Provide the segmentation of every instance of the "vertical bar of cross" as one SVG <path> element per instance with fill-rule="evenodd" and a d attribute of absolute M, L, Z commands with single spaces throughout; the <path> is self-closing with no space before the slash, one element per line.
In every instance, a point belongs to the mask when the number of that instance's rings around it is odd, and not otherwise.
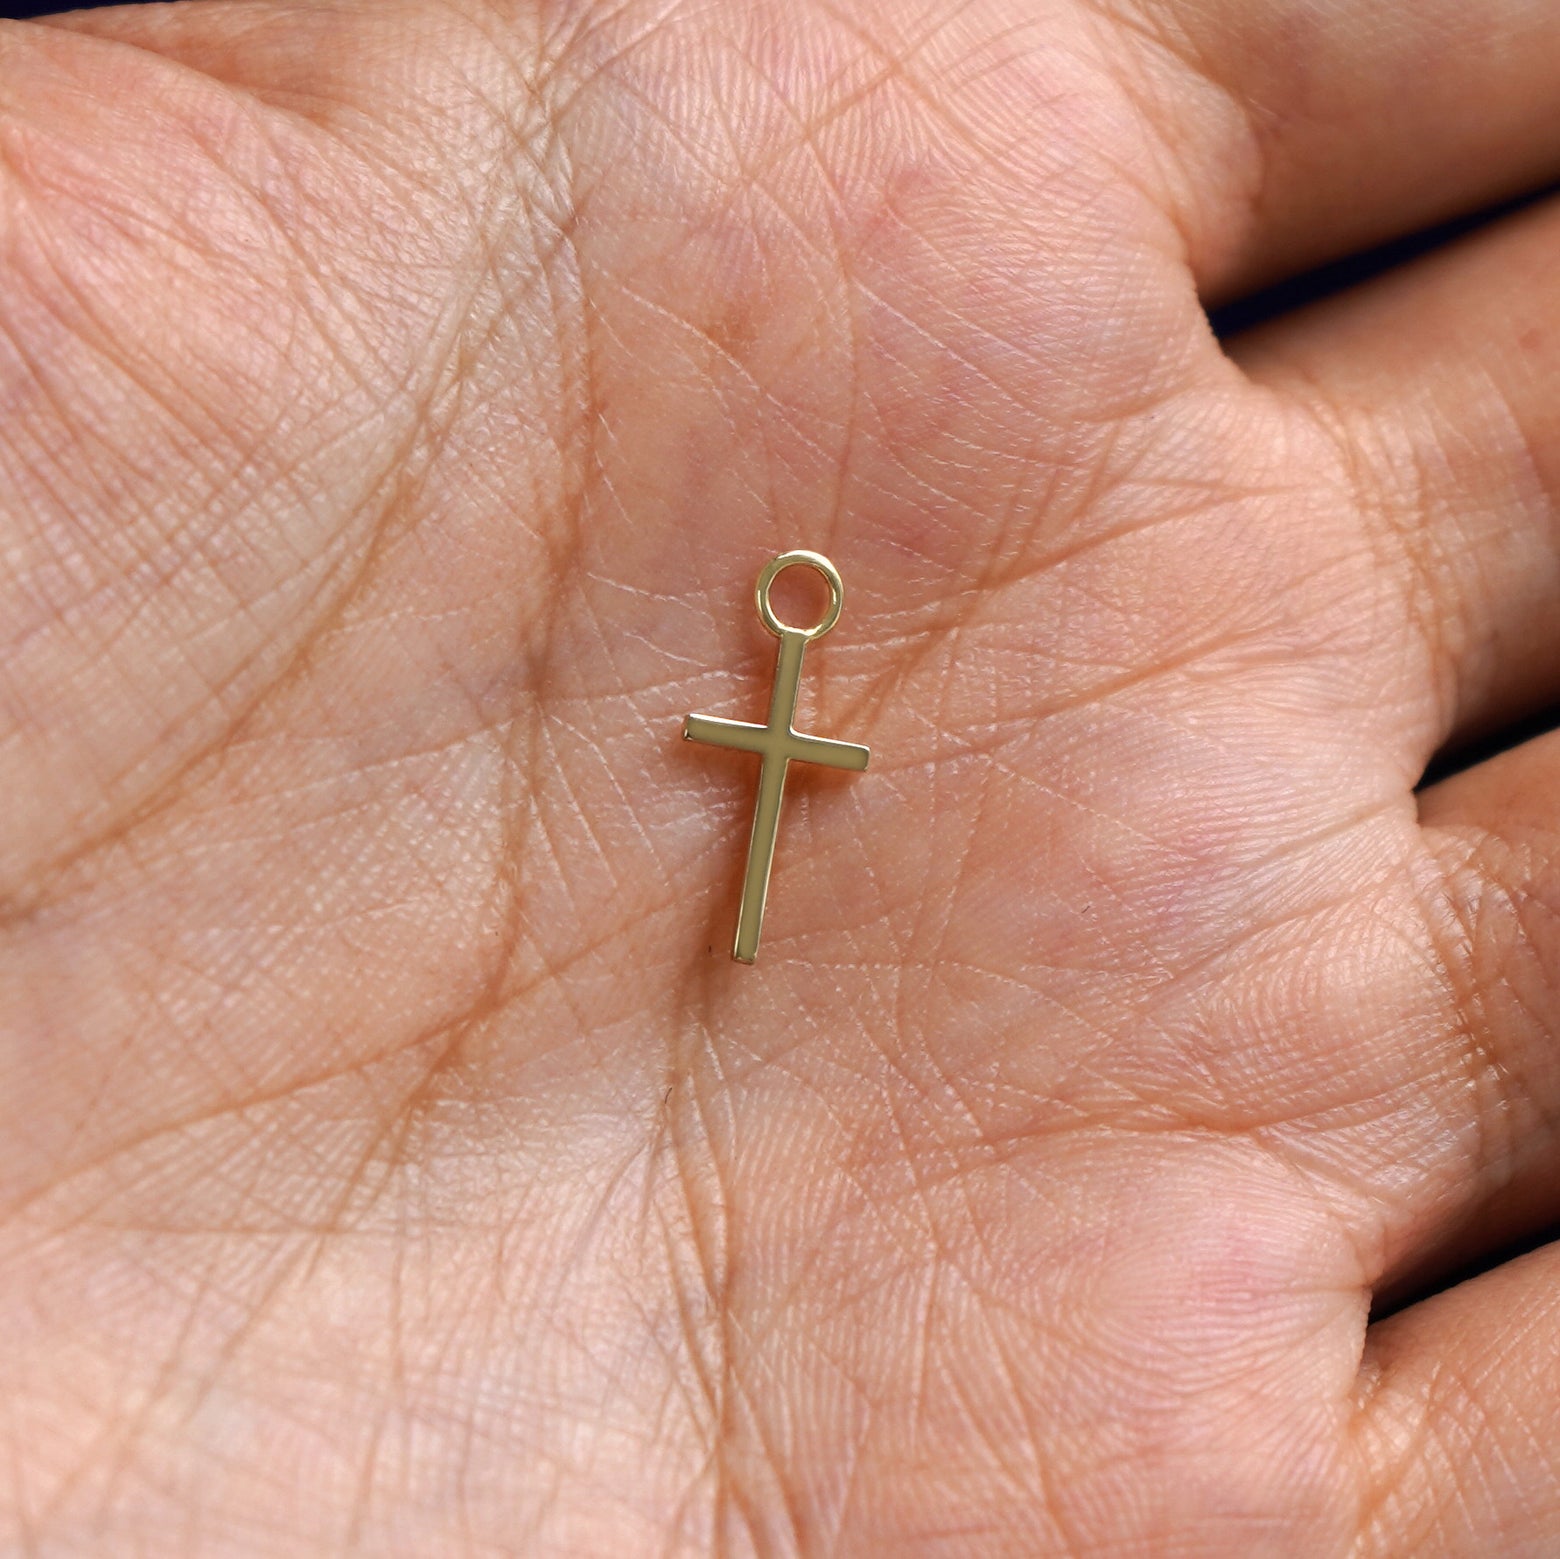
<path fill-rule="evenodd" d="M 768 720 L 769 746 L 764 753 L 733 951 L 733 959 L 749 965 L 755 961 L 760 939 L 789 763 L 786 740 L 792 733 L 807 640 L 805 633 L 787 630 L 781 637 Z"/>

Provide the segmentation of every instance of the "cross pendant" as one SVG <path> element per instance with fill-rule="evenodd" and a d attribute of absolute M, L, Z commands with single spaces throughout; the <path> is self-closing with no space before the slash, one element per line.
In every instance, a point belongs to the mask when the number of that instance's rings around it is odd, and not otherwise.
<path fill-rule="evenodd" d="M 737 961 L 752 965 L 757 954 L 789 763 L 810 762 L 857 772 L 867 769 L 870 755 L 868 747 L 801 734 L 793 729 L 806 644 L 827 634 L 837 622 L 843 602 L 843 586 L 834 564 L 817 553 L 796 550 L 773 559 L 761 573 L 755 593 L 761 621 L 780 641 L 767 724 L 758 725 L 696 714 L 686 717 L 682 736 L 688 740 L 759 754 L 763 760 L 749 846 L 746 872 L 732 956 Z M 768 597 L 773 580 L 784 568 L 796 565 L 811 567 L 824 576 L 830 591 L 830 606 L 821 623 L 810 629 L 800 629 L 781 622 L 774 614 Z"/>

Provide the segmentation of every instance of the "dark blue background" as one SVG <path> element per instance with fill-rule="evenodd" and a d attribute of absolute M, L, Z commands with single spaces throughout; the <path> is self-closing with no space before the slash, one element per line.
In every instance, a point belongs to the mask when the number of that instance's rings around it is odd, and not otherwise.
<path fill-rule="evenodd" d="M 5 0 L 0 5 L 0 17 L 25 18 L 59 11 L 65 9 L 84 9 L 93 7 L 94 0 L 79 0 L 75 5 L 55 3 L 17 3 L 17 0 Z"/>

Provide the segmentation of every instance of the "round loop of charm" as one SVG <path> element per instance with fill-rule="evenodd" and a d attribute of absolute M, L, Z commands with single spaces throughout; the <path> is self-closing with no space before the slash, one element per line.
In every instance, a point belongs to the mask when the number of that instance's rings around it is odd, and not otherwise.
<path fill-rule="evenodd" d="M 831 631 L 839 620 L 843 604 L 844 590 L 840 575 L 834 564 L 825 556 L 809 550 L 793 550 L 777 556 L 766 565 L 759 576 L 755 592 L 758 610 L 765 627 L 778 638 L 792 633 L 810 641 L 822 637 Z M 830 604 L 822 620 L 812 628 L 800 628 L 783 622 L 775 615 L 770 600 L 770 591 L 775 578 L 784 570 L 794 566 L 807 566 L 820 574 L 827 583 L 830 594 Z"/>

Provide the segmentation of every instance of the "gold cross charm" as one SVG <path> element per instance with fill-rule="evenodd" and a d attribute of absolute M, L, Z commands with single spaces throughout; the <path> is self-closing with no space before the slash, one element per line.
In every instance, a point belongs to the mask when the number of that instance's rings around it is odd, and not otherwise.
<path fill-rule="evenodd" d="M 760 754 L 763 760 L 732 958 L 751 965 L 756 959 L 788 768 L 792 761 L 811 762 L 845 770 L 865 771 L 871 756 L 868 747 L 796 733 L 793 727 L 805 651 L 809 642 L 823 637 L 837 624 L 843 603 L 843 584 L 834 564 L 818 553 L 798 549 L 776 557 L 761 571 L 756 588 L 757 609 L 764 626 L 781 640 L 767 724 L 757 725 L 702 715 L 688 715 L 683 730 L 684 739 Z M 770 588 L 780 571 L 796 565 L 811 567 L 824 577 L 830 592 L 830 605 L 822 620 L 812 629 L 800 629 L 780 622 L 770 604 Z"/>

